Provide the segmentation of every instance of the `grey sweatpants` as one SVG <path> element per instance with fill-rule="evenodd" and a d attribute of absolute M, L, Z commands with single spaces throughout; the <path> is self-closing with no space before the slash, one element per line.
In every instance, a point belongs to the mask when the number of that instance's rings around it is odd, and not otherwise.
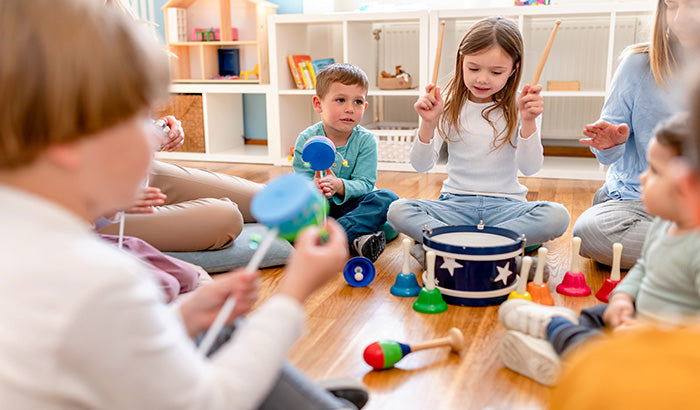
<path fill-rule="evenodd" d="M 630 269 L 640 257 L 643 244 L 653 217 L 647 213 L 642 202 L 638 200 L 612 200 L 601 187 L 596 193 L 593 200 L 593 206 L 582 213 L 576 221 L 573 228 L 573 235 L 581 238 L 580 255 L 607 265 L 612 265 L 612 245 L 617 242 L 623 244 L 623 250 L 620 265 L 622 269 Z"/>

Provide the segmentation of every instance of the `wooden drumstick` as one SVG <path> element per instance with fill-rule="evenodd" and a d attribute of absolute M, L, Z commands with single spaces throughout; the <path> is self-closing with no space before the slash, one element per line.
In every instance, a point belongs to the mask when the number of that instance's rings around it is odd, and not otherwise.
<path fill-rule="evenodd" d="M 561 24 L 561 20 L 557 20 L 546 45 L 539 62 L 532 81 L 530 86 L 533 86 L 537 84 L 539 80 L 540 76 L 549 54 L 555 36 L 559 25 Z"/>
<path fill-rule="evenodd" d="M 440 26 L 438 41 L 433 71 L 432 84 L 437 85 L 441 55 L 441 52 L 443 40 L 445 24 L 445 21 L 441 21 Z M 432 94 L 435 95 L 435 89 L 433 89 Z"/>

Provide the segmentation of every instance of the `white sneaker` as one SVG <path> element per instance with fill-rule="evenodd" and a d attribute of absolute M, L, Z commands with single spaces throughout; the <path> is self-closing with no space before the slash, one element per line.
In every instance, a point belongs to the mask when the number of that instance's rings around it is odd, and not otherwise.
<path fill-rule="evenodd" d="M 504 365 L 509 369 L 544 385 L 551 386 L 555 384 L 559 377 L 561 370 L 561 360 L 547 340 L 540 339 L 517 331 L 509 330 L 503 334 L 499 340 L 498 345 L 499 354 Z"/>
<path fill-rule="evenodd" d="M 565 307 L 557 306 L 546 306 L 522 299 L 509 299 L 502 303 L 499 309 L 498 314 L 499 320 L 507 329 L 514 330 L 542 339 L 546 339 L 546 328 L 553 317 L 557 316 L 565 318 L 575 324 L 578 324 L 578 319 L 574 311 Z"/>

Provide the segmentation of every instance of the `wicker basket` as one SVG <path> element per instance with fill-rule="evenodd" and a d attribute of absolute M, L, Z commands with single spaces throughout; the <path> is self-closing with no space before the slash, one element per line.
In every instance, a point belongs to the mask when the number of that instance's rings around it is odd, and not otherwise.
<path fill-rule="evenodd" d="M 377 122 L 366 125 L 365 127 L 374 133 L 378 143 L 378 162 L 405 163 L 410 163 L 410 151 L 415 138 L 418 125 L 414 123 L 400 122 Z"/>

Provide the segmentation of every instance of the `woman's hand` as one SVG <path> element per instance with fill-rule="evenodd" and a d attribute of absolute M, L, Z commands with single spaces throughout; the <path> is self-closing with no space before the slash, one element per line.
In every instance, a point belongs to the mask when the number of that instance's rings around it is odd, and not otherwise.
<path fill-rule="evenodd" d="M 210 327 L 228 297 L 234 297 L 236 301 L 234 310 L 224 323 L 230 324 L 237 318 L 249 312 L 252 307 L 257 300 L 260 280 L 257 272 L 253 273 L 247 272 L 243 269 L 216 276 L 214 280 L 200 287 L 188 298 L 180 306 L 181 313 L 188 333 L 192 338 Z"/>
<path fill-rule="evenodd" d="M 181 122 L 171 115 L 169 115 L 162 118 L 162 119 L 169 128 L 170 130 L 166 139 L 161 147 L 161 151 L 174 151 L 183 145 L 185 136 L 184 130 L 182 126 Z"/>
<path fill-rule="evenodd" d="M 141 189 L 135 203 L 129 208 L 124 211 L 125 213 L 132 214 L 146 214 L 153 213 L 154 211 L 153 207 L 163 205 L 166 198 L 166 195 L 161 192 L 159 188 L 153 187 L 141 187 Z"/>
<path fill-rule="evenodd" d="M 629 136 L 630 132 L 628 125 L 623 123 L 617 126 L 602 120 L 592 124 L 587 125 L 584 130 L 583 133 L 586 138 L 578 139 L 580 143 L 590 146 L 599 150 L 603 150 L 608 149 L 626 142 Z"/>

